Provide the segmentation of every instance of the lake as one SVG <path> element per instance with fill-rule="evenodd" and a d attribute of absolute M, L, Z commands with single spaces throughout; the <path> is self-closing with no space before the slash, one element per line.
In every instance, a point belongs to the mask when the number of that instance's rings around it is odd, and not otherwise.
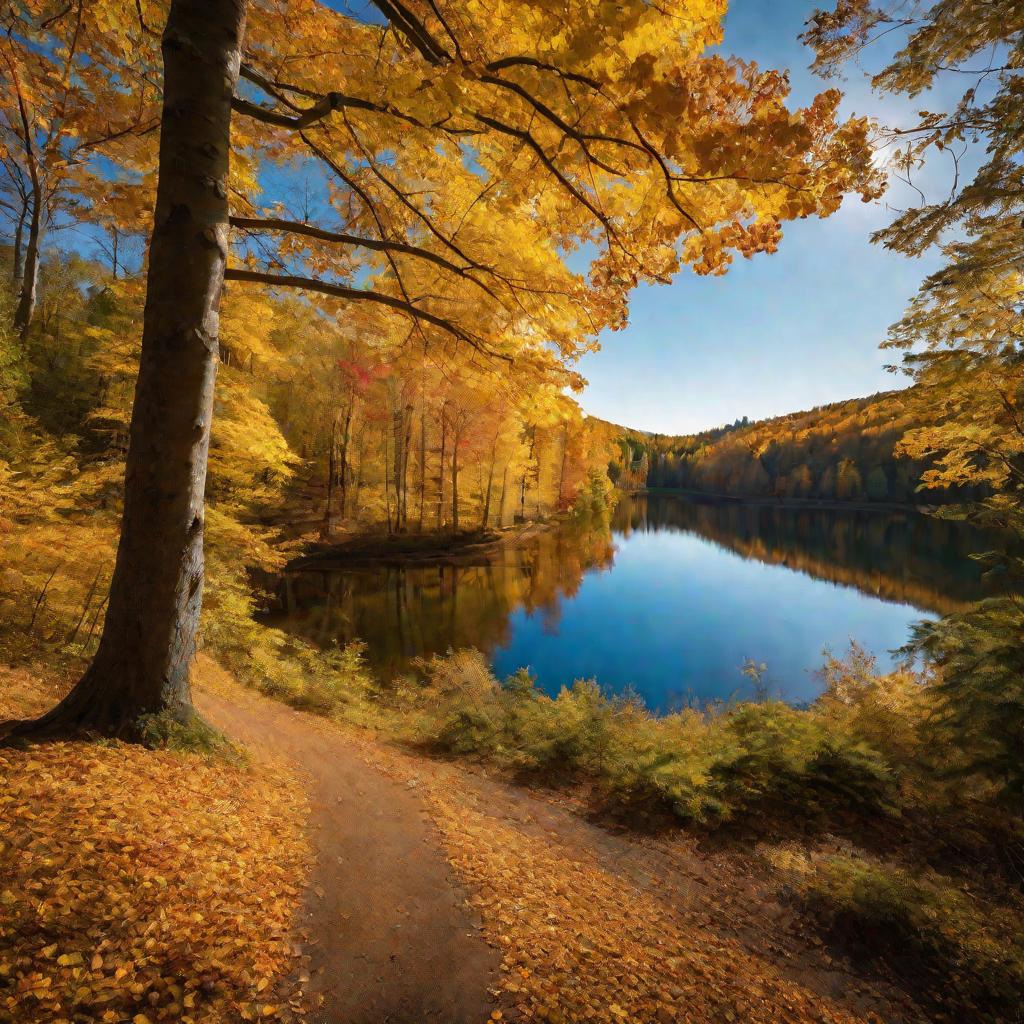
<path fill-rule="evenodd" d="M 526 665 L 550 694 L 577 678 L 595 678 L 611 691 L 635 690 L 653 710 L 666 711 L 686 703 L 752 696 L 751 684 L 740 671 L 746 658 L 766 664 L 769 692 L 796 703 L 813 699 L 821 688 L 816 675 L 825 648 L 842 654 L 852 638 L 878 657 L 880 668 L 893 665 L 891 651 L 906 642 L 912 622 L 953 610 L 983 595 L 980 570 L 969 554 L 985 548 L 983 536 L 964 526 L 910 511 L 802 508 L 703 501 L 681 495 L 652 493 L 623 498 L 608 521 L 564 524 L 487 555 L 435 564 L 332 568 L 311 566 L 287 573 L 281 587 L 281 608 L 269 617 L 278 625 L 321 645 L 363 639 L 371 664 L 386 677 L 405 670 L 412 658 L 472 645 L 487 654 L 501 678 Z"/>

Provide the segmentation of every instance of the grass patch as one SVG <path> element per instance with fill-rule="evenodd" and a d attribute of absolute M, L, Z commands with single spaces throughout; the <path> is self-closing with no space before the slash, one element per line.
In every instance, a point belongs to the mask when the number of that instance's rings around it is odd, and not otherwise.
<path fill-rule="evenodd" d="M 143 716 L 138 721 L 138 728 L 144 744 L 151 749 L 167 750 L 224 759 L 232 763 L 242 763 L 246 760 L 244 750 L 232 742 L 221 732 L 209 724 L 198 715 L 193 713 L 184 722 L 167 711 L 163 713 Z"/>

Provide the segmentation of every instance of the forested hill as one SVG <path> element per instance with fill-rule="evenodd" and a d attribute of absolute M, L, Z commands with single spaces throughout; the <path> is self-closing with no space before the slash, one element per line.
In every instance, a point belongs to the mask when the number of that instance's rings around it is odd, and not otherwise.
<path fill-rule="evenodd" d="M 888 391 L 862 398 L 847 400 L 760 421 L 742 420 L 693 435 L 650 435 L 624 428 L 619 433 L 622 460 L 609 468 L 614 479 L 626 487 L 678 488 L 732 496 L 935 504 L 974 497 L 963 490 L 918 487 L 927 462 L 897 454 L 896 445 L 908 430 L 920 425 L 909 411 L 908 391 Z"/>

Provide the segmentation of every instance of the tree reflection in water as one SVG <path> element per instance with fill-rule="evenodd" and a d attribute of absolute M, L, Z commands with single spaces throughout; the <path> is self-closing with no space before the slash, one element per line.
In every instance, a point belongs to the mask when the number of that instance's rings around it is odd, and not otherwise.
<path fill-rule="evenodd" d="M 563 610 L 577 595 L 586 574 L 613 569 L 617 544 L 626 545 L 635 533 L 687 533 L 749 560 L 780 566 L 890 602 L 899 602 L 930 613 L 945 613 L 982 596 L 981 569 L 968 556 L 987 547 L 984 536 L 964 526 L 911 511 L 841 510 L 701 502 L 666 493 L 624 497 L 609 520 L 574 521 L 533 535 L 496 552 L 440 562 L 304 569 L 289 572 L 281 583 L 281 609 L 270 616 L 278 624 L 321 645 L 365 640 L 370 664 L 385 677 L 405 670 L 412 658 L 470 646 L 489 654 L 509 645 L 514 616 L 524 613 L 542 619 L 545 633 L 557 632 Z M 660 586 L 672 586 L 671 567 L 666 565 Z M 630 645 L 628 631 L 617 622 L 622 645 Z M 593 630 L 607 630 L 610 622 L 594 620 Z"/>
<path fill-rule="evenodd" d="M 438 563 L 325 569 L 305 569 L 287 574 L 282 584 L 283 614 L 271 617 L 286 628 L 322 645 L 361 639 L 367 644 L 367 660 L 386 677 L 406 669 L 411 658 L 472 646 L 487 653 L 509 641 L 509 616 L 518 609 L 543 615 L 550 628 L 556 627 L 563 600 L 575 596 L 587 571 L 611 568 L 615 549 L 607 518 L 592 517 L 538 533 L 465 565 L 461 559 Z"/>
<path fill-rule="evenodd" d="M 962 523 L 936 518 L 913 510 L 845 509 L 715 502 L 665 493 L 636 494 L 620 503 L 613 516 L 612 530 L 625 538 L 635 531 L 655 532 L 673 530 L 696 534 L 740 555 L 769 564 L 779 564 L 821 580 L 857 588 L 864 593 L 944 615 L 984 596 L 981 570 L 970 554 L 985 550 L 993 541 L 982 532 Z"/>

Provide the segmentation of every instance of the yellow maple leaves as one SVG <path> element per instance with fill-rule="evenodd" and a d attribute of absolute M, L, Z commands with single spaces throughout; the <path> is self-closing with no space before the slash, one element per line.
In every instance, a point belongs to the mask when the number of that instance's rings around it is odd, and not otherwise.
<path fill-rule="evenodd" d="M 834 212 L 844 192 L 877 195 L 881 181 L 871 164 L 864 121 L 837 122 L 837 93 L 825 92 L 804 111 L 789 110 L 787 76 L 705 52 L 720 40 L 725 0 L 541 3 L 410 3 L 403 23 L 386 31 L 306 0 L 294 0 L 285 7 L 252 5 L 247 42 L 248 79 L 261 87 L 258 110 L 250 105 L 232 125 L 236 149 L 242 156 L 258 150 L 290 167 L 316 156 L 328 177 L 331 209 L 318 210 L 319 222 L 336 218 L 355 234 L 401 240 L 405 249 L 362 254 L 363 273 L 335 241 L 274 242 L 283 257 L 314 272 L 367 282 L 392 299 L 423 296 L 418 305 L 470 332 L 484 351 L 515 357 L 548 340 L 568 361 L 587 349 L 601 329 L 624 324 L 627 292 L 640 281 L 667 281 L 685 261 L 704 273 L 724 271 L 735 253 L 774 252 L 782 219 Z M 300 131 L 280 124 L 310 98 L 335 96 L 331 112 Z M 590 241 L 598 249 L 586 280 L 566 267 L 565 254 Z"/>
<path fill-rule="evenodd" d="M 294 963 L 295 947 L 291 927 L 308 853 L 302 829 L 307 809 L 301 791 L 287 772 L 271 775 L 241 766 L 132 747 L 63 743 L 28 752 L 4 751 L 0 762 L 0 1021 L 79 1019 L 143 1023 L 275 1019 L 293 1014 L 297 990 L 282 981 Z"/>

